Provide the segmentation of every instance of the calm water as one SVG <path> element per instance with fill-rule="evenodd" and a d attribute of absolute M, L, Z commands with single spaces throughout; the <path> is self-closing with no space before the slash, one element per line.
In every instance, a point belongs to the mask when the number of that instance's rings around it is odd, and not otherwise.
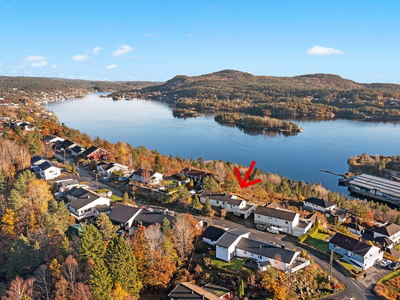
<path fill-rule="evenodd" d="M 375 123 L 359 121 L 341 120 L 316 121 L 310 120 L 296 121 L 305 131 L 297 135 L 288 137 L 278 134 L 276 136 L 247 134 L 235 127 L 222 126 L 215 122 L 212 115 L 190 119 L 177 119 L 172 116 L 172 110 L 167 104 L 149 100 L 117 101 L 99 96 L 106 93 L 89 94 L 85 99 L 79 99 L 49 104 L 47 108 L 55 112 L 59 119 L 68 126 L 87 133 L 93 137 L 98 136 L 111 142 L 123 141 L 135 146 L 143 145 L 150 149 L 156 149 L 163 154 L 197 159 L 202 156 L 205 160 L 223 159 L 249 166 L 252 160 L 256 160 L 256 166 L 264 171 L 282 174 L 293 179 L 314 182 L 321 182 L 326 188 L 346 194 L 346 188 L 337 186 L 338 177 L 319 171 L 319 168 L 339 173 L 347 172 L 347 158 L 361 153 L 390 155 L 399 154 L 400 144 L 400 124 L 384 123 Z"/>

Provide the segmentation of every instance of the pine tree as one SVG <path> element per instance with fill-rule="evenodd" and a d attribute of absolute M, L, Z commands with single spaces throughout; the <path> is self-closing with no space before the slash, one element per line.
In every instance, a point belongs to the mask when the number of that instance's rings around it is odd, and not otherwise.
<path fill-rule="evenodd" d="M 15 212 L 19 211 L 23 206 L 23 200 L 20 194 L 16 189 L 12 189 L 8 198 L 7 204 L 8 202 L 8 207 Z"/>
<path fill-rule="evenodd" d="M 197 194 L 195 194 L 192 199 L 192 205 L 195 209 L 196 208 L 200 206 L 200 202 L 199 197 Z"/>
<path fill-rule="evenodd" d="M 100 233 L 94 225 L 90 224 L 84 226 L 80 244 L 79 249 L 79 256 L 82 261 L 89 259 L 96 261 L 98 259 L 102 259 L 104 255 L 105 251 L 105 245 L 103 241 L 102 237 Z"/>
<path fill-rule="evenodd" d="M 125 191 L 123 201 L 123 203 L 129 203 L 129 197 L 128 192 Z"/>
<path fill-rule="evenodd" d="M 72 174 L 76 174 L 76 167 L 74 162 L 72 165 Z"/>
<path fill-rule="evenodd" d="M 164 168 L 159 155 L 158 154 L 155 158 L 155 162 L 154 169 L 153 167 L 154 172 L 162 173 L 164 172 Z"/>
<path fill-rule="evenodd" d="M 242 278 L 239 282 L 238 287 L 238 296 L 240 297 L 244 296 L 244 283 Z"/>
<path fill-rule="evenodd" d="M 89 287 L 94 299 L 105 300 L 109 300 L 109 293 L 111 292 L 112 284 L 111 278 L 108 270 L 103 260 L 99 258 L 95 263 L 91 273 L 89 283 Z"/>
<path fill-rule="evenodd" d="M 211 212 L 211 206 L 209 198 L 207 196 L 206 201 L 202 208 L 203 213 L 207 216 L 209 216 Z"/>
<path fill-rule="evenodd" d="M 136 260 L 133 255 L 132 251 L 126 241 L 121 237 L 114 236 L 111 240 L 108 246 L 104 257 L 105 263 L 109 271 L 112 284 L 119 282 L 126 292 L 133 296 L 138 297 L 142 284 L 139 278 L 136 266 Z"/>
<path fill-rule="evenodd" d="M 64 237 L 60 247 L 60 252 L 61 254 L 64 259 L 68 257 L 69 254 L 70 256 L 70 252 L 69 248 L 70 244 L 68 239 L 65 235 Z"/>
<path fill-rule="evenodd" d="M 44 225 L 48 233 L 57 235 L 62 236 L 68 229 L 70 222 L 70 213 L 63 201 L 60 201 L 58 204 L 53 198 L 49 203 L 48 209 L 48 213 L 45 220 Z"/>
<path fill-rule="evenodd" d="M 161 228 L 162 232 L 165 233 L 168 231 L 166 230 L 171 230 L 171 222 L 166 218 L 164 218 L 163 221 Z"/>
<path fill-rule="evenodd" d="M 218 185 L 218 184 L 215 179 L 211 176 L 207 176 L 203 181 L 203 189 L 205 190 L 217 192 L 219 188 Z"/>
<path fill-rule="evenodd" d="M 109 241 L 116 233 L 119 227 L 112 224 L 111 220 L 110 220 L 106 214 L 102 213 L 100 213 L 98 217 L 96 219 L 96 223 L 104 241 Z"/>

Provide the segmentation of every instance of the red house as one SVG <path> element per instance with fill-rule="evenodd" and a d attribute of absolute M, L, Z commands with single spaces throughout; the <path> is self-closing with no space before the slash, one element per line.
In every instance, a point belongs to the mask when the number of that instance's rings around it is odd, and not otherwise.
<path fill-rule="evenodd" d="M 100 148 L 94 147 L 96 146 L 92 146 L 86 150 L 82 153 L 82 155 L 85 159 L 96 160 L 105 160 L 109 159 L 110 153 Z"/>

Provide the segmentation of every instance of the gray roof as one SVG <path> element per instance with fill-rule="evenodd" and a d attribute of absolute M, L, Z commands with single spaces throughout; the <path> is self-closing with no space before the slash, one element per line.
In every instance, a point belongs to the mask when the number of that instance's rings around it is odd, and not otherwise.
<path fill-rule="evenodd" d="M 362 174 L 349 182 L 349 184 L 355 186 L 363 188 L 370 190 L 377 190 L 385 194 L 395 197 L 400 197 L 400 182 L 390 180 L 379 177 L 366 174 Z"/>
<path fill-rule="evenodd" d="M 236 241 L 239 236 L 249 233 L 250 232 L 243 231 L 238 229 L 234 229 L 224 233 L 216 242 L 215 245 L 228 248 L 229 247 Z"/>
<path fill-rule="evenodd" d="M 308 221 L 308 222 L 301 220 L 299 220 L 299 222 L 297 226 L 298 228 L 302 228 L 303 229 L 308 228 L 306 227 L 310 225 L 308 224 L 313 222 L 312 221 Z"/>
<path fill-rule="evenodd" d="M 395 234 L 400 231 L 400 226 L 396 224 L 392 223 L 390 223 L 383 226 L 379 227 L 374 230 L 376 232 L 389 237 L 393 236 Z"/>
<path fill-rule="evenodd" d="M 296 213 L 294 212 L 280 209 L 276 209 L 268 207 L 262 206 L 257 206 L 255 210 L 255 214 L 258 214 L 268 216 L 275 218 L 280 219 L 291 221 L 293 221 L 296 216 Z"/>
<path fill-rule="evenodd" d="M 338 232 L 330 239 L 329 243 L 336 245 L 342 248 L 351 252 L 359 255 L 363 257 L 371 248 L 372 246 L 363 242 Z"/>
<path fill-rule="evenodd" d="M 335 203 L 324 200 L 319 198 L 313 197 L 307 199 L 305 199 L 304 202 L 312 203 L 313 204 L 324 208 L 328 208 L 336 205 Z"/>
<path fill-rule="evenodd" d="M 67 203 L 68 205 L 76 210 L 78 210 L 89 204 L 94 201 L 100 198 L 97 194 L 89 192 L 83 196 L 85 197 L 79 198 L 68 203 Z"/>
<path fill-rule="evenodd" d="M 204 231 L 202 235 L 205 238 L 207 238 L 211 240 L 212 241 L 216 241 L 226 232 L 224 228 L 214 226 L 210 225 L 212 226 L 208 226 Z"/>
<path fill-rule="evenodd" d="M 279 255 L 282 259 L 283 262 L 289 264 L 292 260 L 296 254 L 296 252 L 292 250 L 288 249 L 282 248 L 273 244 L 267 243 L 252 239 L 248 238 L 242 238 L 237 245 L 236 248 L 245 251 L 258 255 L 261 255 L 268 258 L 273 258 Z"/>
<path fill-rule="evenodd" d="M 175 217 L 155 211 L 141 210 L 141 211 L 135 219 L 136 221 L 141 222 L 141 225 L 147 227 L 156 223 L 161 224 L 163 223 L 164 218 L 168 219 L 171 223 L 175 220 Z"/>
<path fill-rule="evenodd" d="M 32 157 L 31 160 L 31 164 L 34 164 L 39 161 L 42 160 L 48 161 L 48 159 L 44 156 L 38 155 L 36 155 Z"/>
<path fill-rule="evenodd" d="M 80 198 L 86 196 L 90 193 L 90 191 L 80 187 L 74 187 L 72 188 L 66 192 L 66 194 L 76 198 Z"/>
<path fill-rule="evenodd" d="M 366 228 L 358 224 L 352 223 L 346 223 L 342 225 L 346 226 L 345 227 L 353 229 L 358 231 L 362 231 Z"/>
<path fill-rule="evenodd" d="M 211 191 L 206 190 L 199 196 L 204 197 L 208 197 L 209 199 L 213 199 L 213 200 L 225 202 L 229 204 L 235 205 L 239 205 L 242 201 L 245 201 L 243 199 L 231 198 L 234 196 L 224 193 L 213 192 Z"/>
<path fill-rule="evenodd" d="M 59 182 L 59 185 L 62 187 L 64 187 L 72 185 L 78 185 L 79 183 L 80 182 L 76 179 L 67 179 L 69 180 L 64 180 Z"/>
<path fill-rule="evenodd" d="M 109 211 L 111 210 L 109 206 L 107 205 L 99 205 L 94 207 L 99 213 L 104 212 L 104 213 Z"/>
<path fill-rule="evenodd" d="M 140 211 L 140 208 L 135 207 L 123 204 L 119 204 L 118 206 L 113 209 L 109 215 L 110 220 L 111 220 L 118 223 L 125 223 L 130 219 L 139 211 Z"/>
<path fill-rule="evenodd" d="M 179 283 L 169 294 L 168 297 L 175 300 L 220 300 L 220 298 L 211 293 L 205 289 L 202 288 L 190 282 L 181 282 L 183 283 Z"/>
<path fill-rule="evenodd" d="M 202 287 L 202 288 L 217 296 L 218 296 L 222 293 L 224 293 L 226 294 L 230 292 L 229 289 L 226 288 L 221 286 L 210 283 L 207 284 Z"/>

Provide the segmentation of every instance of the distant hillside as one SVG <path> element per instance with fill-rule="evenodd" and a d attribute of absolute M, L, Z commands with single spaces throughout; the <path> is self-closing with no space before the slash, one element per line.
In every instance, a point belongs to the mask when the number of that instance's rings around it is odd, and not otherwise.
<path fill-rule="evenodd" d="M 350 97 L 348 92 L 353 91 L 360 91 L 363 93 L 371 94 L 375 91 L 383 93 L 400 93 L 400 85 L 390 84 L 364 84 L 345 79 L 337 75 L 327 74 L 313 74 L 291 77 L 257 76 L 248 73 L 232 70 L 224 70 L 218 72 L 192 77 L 180 75 L 175 77 L 163 84 L 146 88 L 142 91 L 152 93 L 159 92 L 170 96 L 176 94 L 178 98 L 185 97 L 190 98 L 217 99 L 221 100 L 226 99 L 236 99 L 257 101 L 279 97 L 293 97 L 297 98 L 312 97 L 321 97 L 331 92 L 343 92 L 338 96 Z"/>

